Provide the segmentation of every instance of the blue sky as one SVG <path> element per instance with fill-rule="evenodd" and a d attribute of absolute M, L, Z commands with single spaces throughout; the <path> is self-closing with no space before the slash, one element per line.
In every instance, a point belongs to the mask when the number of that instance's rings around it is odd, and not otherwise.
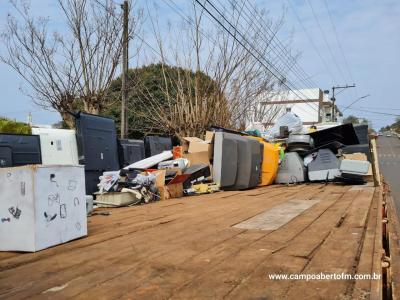
<path fill-rule="evenodd" d="M 353 106 L 353 108 L 377 112 L 400 114 L 400 106 L 397 89 L 400 85 L 400 12 L 400 0 L 383 0 L 379 1 L 365 0 L 338 0 L 332 1 L 326 0 L 256 0 L 257 6 L 270 12 L 270 16 L 279 16 L 283 9 L 287 9 L 285 26 L 278 37 L 284 42 L 289 33 L 293 32 L 293 49 L 302 53 L 298 63 L 321 89 L 329 89 L 335 84 L 355 83 L 357 88 L 345 91 L 337 97 L 338 104 L 344 107 L 359 97 L 368 94 L 372 95 Z M 61 119 L 57 113 L 43 110 L 33 104 L 20 88 L 27 88 L 21 78 L 6 65 L 0 64 L 1 115 L 26 122 L 27 114 L 32 111 L 34 123 L 51 124 Z M 37 15 L 45 16 L 51 18 L 53 29 L 63 30 L 63 19 L 56 0 L 31 0 L 33 12 Z M 345 114 L 351 113 L 371 120 L 374 127 L 378 128 L 394 121 L 395 117 L 348 109 Z M 0 0 L 0 28 L 3 29 L 7 13 L 13 10 L 7 0 Z M 181 17 L 164 5 L 162 11 L 162 21 L 178 21 Z M 325 3 L 328 4 L 340 44 L 348 63 L 347 67 L 337 42 Z M 180 5 L 185 4 L 184 0 L 170 0 Z M 310 7 L 312 6 L 321 28 L 320 29 Z M 324 35 L 330 47 L 330 51 L 323 37 Z M 5 50 L 0 43 L 0 52 Z M 323 58 L 324 62 L 320 59 L 319 55 Z"/>

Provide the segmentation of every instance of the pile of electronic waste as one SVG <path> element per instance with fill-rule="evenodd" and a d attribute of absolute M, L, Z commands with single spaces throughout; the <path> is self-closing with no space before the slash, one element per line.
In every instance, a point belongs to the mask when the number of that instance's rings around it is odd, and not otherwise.
<path fill-rule="evenodd" d="M 281 140 L 281 144 L 285 151 L 285 155 L 281 162 L 276 179 L 276 183 L 280 183 L 289 184 L 310 181 L 314 182 L 331 181 L 353 184 L 362 184 L 372 176 L 368 135 L 368 125 L 361 125 L 343 124 L 305 134 L 289 134 L 288 137 Z"/>
<path fill-rule="evenodd" d="M 82 113 L 77 113 L 75 117 L 76 121 L 76 131 L 50 128 L 32 128 L 33 135 L 22 135 L 0 134 L 0 167 L 11 167 L 31 164 L 54 165 L 84 165 L 86 195 L 93 195 L 98 205 L 121 205 L 143 203 L 185 195 L 193 195 L 203 193 L 210 193 L 220 190 L 241 190 L 278 183 L 297 183 L 309 181 L 336 181 L 356 184 L 364 182 L 367 177 L 371 175 L 370 154 L 367 125 L 354 126 L 350 124 L 346 124 L 306 133 L 299 118 L 291 113 L 285 114 L 267 134 L 259 134 L 258 129 L 251 132 L 239 132 L 215 126 L 205 133 L 203 140 L 197 137 L 185 137 L 181 139 L 180 145 L 174 146 L 171 137 L 147 136 L 142 140 L 118 139 L 114 119 Z"/>
<path fill-rule="evenodd" d="M 128 203 L 117 202 L 115 198 L 125 193 L 124 197 L 132 197 L 128 205 L 163 199 L 181 197 L 185 195 L 195 195 L 216 192 L 220 190 L 241 190 L 273 184 L 276 176 L 279 163 L 279 147 L 267 142 L 262 138 L 218 127 L 212 127 L 210 131 L 206 131 L 204 140 L 197 137 L 184 137 L 179 146 L 174 146 L 172 151 L 165 151 L 136 162 L 125 167 L 119 171 L 109 172 L 104 172 L 99 185 L 99 191 L 96 195 L 96 203 L 101 206 L 113 201 L 112 205 L 125 205 Z M 146 187 L 141 182 L 147 182 Z"/>
<path fill-rule="evenodd" d="M 164 151 L 164 152 L 132 164 L 118 171 L 104 172 L 100 178 L 99 191 L 95 193 L 97 199 L 93 202 L 99 207 L 111 207 L 137 205 L 170 198 L 178 198 L 184 195 L 191 195 L 218 191 L 219 187 L 212 182 L 210 175 L 210 166 L 208 162 L 200 163 L 193 163 L 187 159 L 182 157 L 173 158 L 173 151 Z"/>

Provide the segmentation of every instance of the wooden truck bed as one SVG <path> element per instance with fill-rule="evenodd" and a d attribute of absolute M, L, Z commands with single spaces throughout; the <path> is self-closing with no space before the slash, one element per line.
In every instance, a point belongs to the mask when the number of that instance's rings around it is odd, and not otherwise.
<path fill-rule="evenodd" d="M 0 298 L 112 299 L 126 298 L 135 299 L 220 299 L 224 298 L 241 299 L 350 299 L 367 297 L 373 299 L 381 297 L 381 280 L 337 280 L 319 281 L 271 280 L 269 274 L 361 273 L 381 273 L 382 238 L 381 205 L 381 189 L 370 186 L 349 186 L 330 184 L 305 184 L 291 186 L 276 185 L 252 190 L 229 192 L 167 200 L 147 205 L 103 210 L 110 211 L 111 215 L 96 215 L 89 218 L 89 233 L 87 237 L 35 253 L 0 253 Z"/>

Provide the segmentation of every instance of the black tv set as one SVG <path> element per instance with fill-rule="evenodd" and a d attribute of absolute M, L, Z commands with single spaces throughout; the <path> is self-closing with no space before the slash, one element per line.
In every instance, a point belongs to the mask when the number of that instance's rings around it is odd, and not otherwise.
<path fill-rule="evenodd" d="M 86 191 L 87 194 L 91 194 L 97 191 L 97 187 L 95 182 L 100 182 L 96 178 L 105 171 L 116 171 L 120 169 L 118 156 L 117 135 L 114 119 L 88 114 L 81 112 L 75 115 L 76 127 L 76 131 L 79 163 L 85 165 Z"/>
<path fill-rule="evenodd" d="M 355 132 L 358 138 L 360 144 L 367 144 L 369 143 L 368 130 L 368 125 L 366 124 L 356 124 L 358 125 L 353 125 Z"/>
<path fill-rule="evenodd" d="M 146 158 L 149 157 L 162 153 L 163 151 L 172 150 L 172 140 L 170 137 L 152 136 L 146 136 L 144 140 Z"/>
<path fill-rule="evenodd" d="M 352 123 L 347 123 L 349 124 L 344 124 L 313 132 L 308 134 L 313 138 L 314 142 L 314 146 L 317 148 L 324 147 L 327 145 L 334 143 L 339 143 L 345 145 L 351 145 L 360 144 L 358 137 Z"/>
<path fill-rule="evenodd" d="M 118 142 L 119 157 L 120 165 L 121 168 L 125 167 L 133 163 L 141 160 L 145 158 L 145 154 L 144 141 L 140 140 L 130 139 L 119 139 Z"/>
<path fill-rule="evenodd" d="M 10 167 L 27 165 L 32 164 L 41 164 L 42 162 L 41 156 L 40 139 L 38 135 L 7 134 L 0 134 L 0 167 Z"/>

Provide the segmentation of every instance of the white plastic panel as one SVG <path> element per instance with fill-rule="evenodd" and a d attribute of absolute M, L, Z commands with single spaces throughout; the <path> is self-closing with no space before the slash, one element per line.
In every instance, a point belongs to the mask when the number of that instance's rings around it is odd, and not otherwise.
<path fill-rule="evenodd" d="M 32 134 L 40 135 L 40 141 L 42 157 L 42 163 L 45 165 L 79 165 L 76 137 L 74 130 L 61 129 L 45 128 L 32 128 Z"/>

